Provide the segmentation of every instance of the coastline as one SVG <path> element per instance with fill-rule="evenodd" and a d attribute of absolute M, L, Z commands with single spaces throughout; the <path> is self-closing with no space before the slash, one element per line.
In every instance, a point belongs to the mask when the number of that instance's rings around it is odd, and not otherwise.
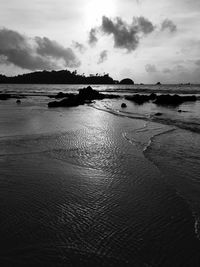
<path fill-rule="evenodd" d="M 0 261 L 5 264 L 18 263 L 22 266 L 33 266 L 37 264 L 48 264 L 48 266 L 58 266 L 66 264 L 88 266 L 153 266 L 198 266 L 199 258 L 199 244 L 194 231 L 194 219 L 187 203 L 171 186 L 167 185 L 162 177 L 162 173 L 149 161 L 144 157 L 141 147 L 129 142 L 123 135 L 124 132 L 138 131 L 138 140 L 141 144 L 146 142 L 144 121 L 121 117 L 87 106 L 83 106 L 67 109 L 48 110 L 43 101 L 35 103 L 28 101 L 27 105 L 18 106 L 12 101 L 3 104 L 0 122 L 4 125 L 0 140 L 1 153 L 0 158 L 1 190 L 1 246 L 5 249 L 1 251 Z M 150 122 L 148 127 L 155 129 L 155 124 Z M 6 113 L 5 106 L 9 106 L 10 113 Z M 8 120 L 12 117 L 15 124 Z"/>

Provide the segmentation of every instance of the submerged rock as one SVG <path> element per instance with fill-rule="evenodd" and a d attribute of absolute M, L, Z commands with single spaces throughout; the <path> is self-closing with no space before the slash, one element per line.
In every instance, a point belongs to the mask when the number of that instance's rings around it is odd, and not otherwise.
<path fill-rule="evenodd" d="M 19 99 L 17 99 L 16 102 L 17 104 L 21 104 L 21 100 Z"/>

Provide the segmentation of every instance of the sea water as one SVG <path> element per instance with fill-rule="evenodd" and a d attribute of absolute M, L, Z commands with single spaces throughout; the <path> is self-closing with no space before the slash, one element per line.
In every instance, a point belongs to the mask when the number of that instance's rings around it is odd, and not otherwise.
<path fill-rule="evenodd" d="M 22 100 L 21 105 L 17 105 L 14 100 L 1 101 L 0 140 L 1 225 L 0 223 L 1 241 L 0 263 L 4 266 L 35 266 L 39 265 L 60 266 L 199 266 L 199 203 L 200 145 L 199 126 L 199 101 L 182 105 L 178 107 L 162 107 L 149 103 L 139 106 L 123 99 L 96 101 L 91 104 L 74 108 L 60 108 L 51 110 L 47 109 L 48 95 L 59 91 L 68 92 L 76 92 L 82 86 L 54 85 L 1 85 L 1 92 L 8 92 L 30 94 L 27 98 Z M 175 86 L 134 86 L 129 88 L 116 86 L 93 86 L 100 91 L 118 93 L 123 96 L 135 92 L 140 89 L 144 92 L 183 92 L 186 88 Z M 199 86 L 189 86 L 186 91 L 199 94 Z M 122 101 L 127 103 L 127 109 L 120 108 Z M 163 113 L 160 117 L 155 116 L 157 112 Z M 183 112 L 177 112 L 180 108 Z"/>

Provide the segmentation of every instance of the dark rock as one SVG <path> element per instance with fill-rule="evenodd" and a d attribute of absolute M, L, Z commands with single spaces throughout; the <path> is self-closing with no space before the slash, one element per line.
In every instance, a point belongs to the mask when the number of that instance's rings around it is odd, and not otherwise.
<path fill-rule="evenodd" d="M 110 94 L 100 94 L 102 95 L 102 99 L 106 99 L 104 98 L 109 99 L 113 99 L 120 98 L 120 95 Z"/>
<path fill-rule="evenodd" d="M 75 106 L 82 105 L 86 103 L 91 103 L 92 100 L 101 100 L 107 98 L 117 98 L 121 96 L 115 95 L 110 95 L 102 94 L 88 86 L 87 88 L 80 89 L 78 94 L 67 94 L 67 97 L 58 102 L 58 101 L 49 102 L 48 105 L 48 107 L 70 107 Z M 62 95 L 61 93 L 60 95 Z"/>
<path fill-rule="evenodd" d="M 122 103 L 121 106 L 121 108 L 126 108 L 127 107 L 126 103 Z"/>
<path fill-rule="evenodd" d="M 67 93 L 59 92 L 55 97 L 56 99 L 69 97 L 72 96 L 76 95 L 72 93 Z"/>
<path fill-rule="evenodd" d="M 59 99 L 68 97 L 77 95 L 72 93 L 66 93 L 60 92 L 58 93 L 55 95 L 56 94 L 48 95 L 49 98 L 54 98 Z"/>
<path fill-rule="evenodd" d="M 189 112 L 184 110 L 179 109 L 178 112 L 180 113 L 184 113 Z"/>
<path fill-rule="evenodd" d="M 97 91 L 93 89 L 91 88 L 93 87 L 87 86 L 89 87 L 85 88 L 79 90 L 79 95 L 78 93 L 79 98 L 84 99 L 82 100 L 87 100 L 85 99 L 90 100 L 99 99 L 103 99 L 103 95 L 101 94 Z"/>
<path fill-rule="evenodd" d="M 122 80 L 121 79 L 120 84 L 128 85 L 130 85 L 134 84 L 134 81 L 132 79 L 126 78 Z"/>
<path fill-rule="evenodd" d="M 21 104 L 21 100 L 19 99 L 17 99 L 16 102 L 17 104 Z"/>
<path fill-rule="evenodd" d="M 22 95 L 18 95 L 6 93 L 1 93 L 0 96 L 0 100 L 5 100 L 13 98 L 15 99 L 19 99 L 26 98 L 26 96 Z"/>
<path fill-rule="evenodd" d="M 161 82 L 157 82 L 156 85 L 161 85 Z"/>
<path fill-rule="evenodd" d="M 3 93 L 1 94 L 0 95 L 0 100 L 6 100 L 11 98 L 11 94 Z"/>
<path fill-rule="evenodd" d="M 148 95 L 144 95 L 136 94 L 132 96 L 126 96 L 125 99 L 132 101 L 138 104 L 138 105 L 143 104 L 146 102 L 148 102 L 150 100 L 150 96 Z"/>
<path fill-rule="evenodd" d="M 153 102 L 159 105 L 166 105 L 177 106 L 185 102 L 190 101 L 195 101 L 197 100 L 196 96 L 180 96 L 176 94 L 175 95 L 171 95 L 167 94 L 169 95 L 163 95 L 157 96 L 155 101 Z"/>
<path fill-rule="evenodd" d="M 155 93 L 151 93 L 149 97 L 150 100 L 155 100 L 157 96 Z"/>
<path fill-rule="evenodd" d="M 73 107 L 75 106 L 82 105 L 86 102 L 85 101 L 81 99 L 77 96 L 72 96 L 74 97 L 65 98 L 60 101 L 56 101 L 50 102 L 48 103 L 48 107 Z"/>
<path fill-rule="evenodd" d="M 198 100 L 197 99 L 197 97 L 193 95 L 191 96 L 181 96 L 176 94 L 174 95 L 168 95 L 170 94 L 164 95 L 157 95 L 154 93 L 153 93 L 149 95 L 144 95 L 136 94 L 132 96 L 126 96 L 125 99 L 132 101 L 140 105 L 146 103 L 144 102 L 153 101 L 154 104 L 160 105 L 173 106 L 177 106 L 185 102 L 194 101 Z"/>
<path fill-rule="evenodd" d="M 158 112 L 153 115 L 157 116 L 161 116 L 163 114 L 159 112 Z"/>
<path fill-rule="evenodd" d="M 63 98 L 67 96 L 63 93 L 63 92 L 59 92 L 55 97 L 56 98 Z"/>

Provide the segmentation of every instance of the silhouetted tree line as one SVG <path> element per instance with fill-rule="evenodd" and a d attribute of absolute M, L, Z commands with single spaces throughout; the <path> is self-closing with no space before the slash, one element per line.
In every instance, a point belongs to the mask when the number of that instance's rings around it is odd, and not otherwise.
<path fill-rule="evenodd" d="M 0 74 L 0 83 L 9 83 L 30 84 L 114 84 L 118 83 L 118 81 L 114 81 L 109 75 L 110 74 L 98 75 L 100 74 L 85 76 L 84 74 L 80 75 L 75 71 L 71 72 L 67 70 L 53 71 L 49 71 L 43 70 L 45 71 L 41 71 L 30 73 L 9 77 Z"/>

